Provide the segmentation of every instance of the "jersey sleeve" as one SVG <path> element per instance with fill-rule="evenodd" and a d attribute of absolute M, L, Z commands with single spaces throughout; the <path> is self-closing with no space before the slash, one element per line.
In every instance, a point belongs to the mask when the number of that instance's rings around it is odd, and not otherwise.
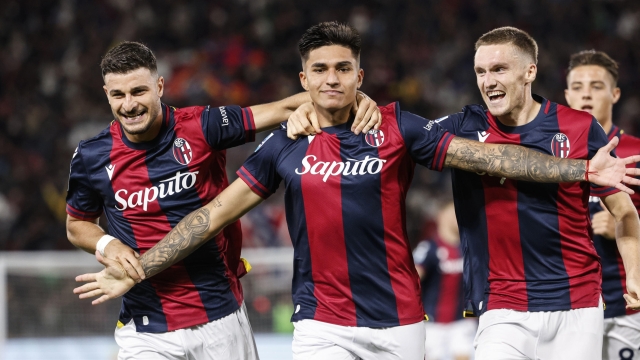
<path fill-rule="evenodd" d="M 202 111 L 201 119 L 203 132 L 208 143 L 214 149 L 220 150 L 251 142 L 255 140 L 255 125 L 252 112 L 249 108 L 242 108 L 237 105 L 214 107 L 208 106 Z"/>
<path fill-rule="evenodd" d="M 81 152 L 79 147 L 75 151 L 71 161 L 70 173 L 66 201 L 67 202 L 66 209 L 67 214 L 75 218 L 88 221 L 97 219 L 101 215 L 103 207 L 102 199 L 92 186 L 90 182 L 89 176 L 84 165 Z"/>
<path fill-rule="evenodd" d="M 609 141 L 604 130 L 595 118 L 592 118 L 592 122 L 590 128 L 588 138 L 588 159 L 591 159 L 597 153 L 598 149 L 606 145 Z M 590 183 L 591 188 L 590 192 L 591 196 L 604 197 L 621 191 L 613 187 L 604 187 Z M 610 153 L 615 157 L 615 150 Z"/>
<path fill-rule="evenodd" d="M 237 175 L 258 195 L 264 199 L 275 193 L 282 179 L 280 175 L 277 171 L 278 159 L 280 152 L 285 143 L 274 133 L 268 135 L 249 158 L 244 163 L 241 168 L 237 171 Z"/>
<path fill-rule="evenodd" d="M 400 131 L 406 146 L 411 156 L 416 162 L 433 170 L 441 171 L 444 165 L 447 150 L 450 143 L 454 136 L 434 120 L 428 120 L 414 114 L 408 112 L 402 111 L 397 118 Z"/>
<path fill-rule="evenodd" d="M 448 115 L 434 120 L 434 122 L 447 131 L 454 135 L 458 133 L 458 129 L 460 128 L 462 120 L 464 119 L 463 112 Z"/>

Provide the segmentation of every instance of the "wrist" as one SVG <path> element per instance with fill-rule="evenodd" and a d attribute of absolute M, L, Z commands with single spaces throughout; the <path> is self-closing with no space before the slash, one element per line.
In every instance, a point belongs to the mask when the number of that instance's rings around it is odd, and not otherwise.
<path fill-rule="evenodd" d="M 96 244 L 96 250 L 99 251 L 102 256 L 105 257 L 105 253 L 104 252 L 106 247 L 111 241 L 116 239 L 116 238 L 110 235 L 106 234 L 100 238 Z"/>

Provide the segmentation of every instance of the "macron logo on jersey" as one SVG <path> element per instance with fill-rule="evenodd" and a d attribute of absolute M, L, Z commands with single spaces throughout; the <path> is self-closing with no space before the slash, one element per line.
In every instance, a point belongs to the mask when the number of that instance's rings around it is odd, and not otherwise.
<path fill-rule="evenodd" d="M 344 176 L 356 175 L 375 174 L 380 173 L 387 160 L 366 156 L 364 160 L 350 159 L 345 162 L 330 162 L 316 161 L 317 157 L 314 155 L 306 155 L 302 161 L 302 170 L 296 168 L 295 173 L 299 175 L 303 175 L 308 173 L 314 175 L 323 175 L 323 182 L 326 182 L 329 176 L 343 175 Z"/>
<path fill-rule="evenodd" d="M 122 211 L 140 206 L 147 212 L 148 204 L 159 198 L 161 199 L 179 193 L 183 190 L 192 188 L 196 183 L 198 171 L 192 172 L 182 173 L 178 171 L 175 176 L 165 180 L 160 181 L 160 185 L 147 188 L 129 193 L 128 189 L 121 189 L 115 192 L 115 199 L 119 205 L 115 205 L 116 209 Z"/>
<path fill-rule="evenodd" d="M 485 131 L 479 132 L 478 130 L 478 137 L 480 142 L 484 143 L 490 134 Z"/>
<path fill-rule="evenodd" d="M 108 174 L 109 179 L 112 180 L 113 173 L 115 169 L 115 165 L 111 164 L 107 165 L 109 166 L 105 166 L 105 168 Z"/>

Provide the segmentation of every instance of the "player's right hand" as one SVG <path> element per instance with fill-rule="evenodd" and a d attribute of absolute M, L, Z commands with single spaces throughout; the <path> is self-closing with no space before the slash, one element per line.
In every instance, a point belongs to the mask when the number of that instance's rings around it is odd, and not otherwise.
<path fill-rule="evenodd" d="M 594 214 L 591 222 L 593 231 L 594 234 L 602 236 L 609 240 L 615 240 L 615 218 L 603 207 L 605 210 L 598 212 Z"/>
<path fill-rule="evenodd" d="M 126 272 L 134 281 L 139 282 L 146 278 L 142 265 L 138 259 L 140 255 L 130 247 L 119 240 L 115 239 L 108 243 L 104 250 L 105 256 L 106 258 L 115 260 L 120 263 L 120 264 Z"/>
<path fill-rule="evenodd" d="M 137 283 L 128 276 L 121 264 L 116 261 L 102 257 L 99 251 L 96 251 L 96 259 L 106 267 L 98 273 L 89 273 L 77 276 L 76 279 L 77 282 L 88 282 L 88 283 L 74 289 L 73 292 L 79 295 L 79 299 L 84 299 L 97 296 L 101 296 L 97 299 L 92 301 L 93 306 L 123 295 Z"/>
<path fill-rule="evenodd" d="M 290 116 L 287 122 L 287 135 L 290 139 L 295 140 L 301 135 L 305 136 L 308 135 L 314 135 L 323 131 L 320 128 L 313 104 L 309 102 L 298 107 Z"/>

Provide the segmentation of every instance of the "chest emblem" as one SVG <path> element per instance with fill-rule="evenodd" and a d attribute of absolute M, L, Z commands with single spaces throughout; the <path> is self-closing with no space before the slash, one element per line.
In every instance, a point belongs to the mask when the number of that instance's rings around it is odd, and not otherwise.
<path fill-rule="evenodd" d="M 558 133 L 554 135 L 551 141 L 551 151 L 554 156 L 562 158 L 568 158 L 570 151 L 570 142 L 568 137 L 563 133 Z"/>
<path fill-rule="evenodd" d="M 187 141 L 182 138 L 177 138 L 173 144 L 173 155 L 177 162 L 183 165 L 186 165 L 190 163 L 193 157 L 192 149 Z"/>
<path fill-rule="evenodd" d="M 382 130 L 378 130 L 372 129 L 373 130 L 369 130 L 365 136 L 365 140 L 367 144 L 373 147 L 377 147 L 381 146 L 384 142 L 385 138 L 385 136 Z"/>

